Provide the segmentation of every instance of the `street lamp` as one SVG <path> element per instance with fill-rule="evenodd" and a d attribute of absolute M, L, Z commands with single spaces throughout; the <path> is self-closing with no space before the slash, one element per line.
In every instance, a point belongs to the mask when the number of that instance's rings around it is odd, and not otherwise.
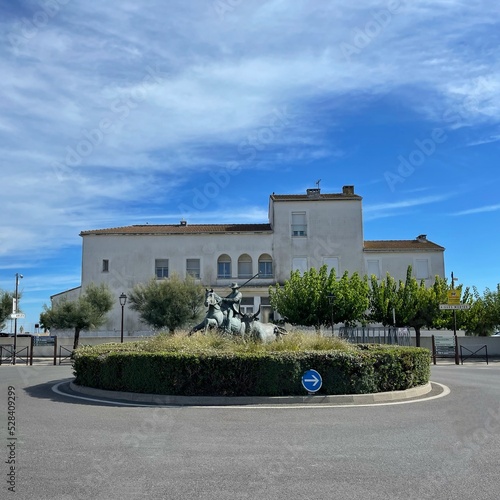
<path fill-rule="evenodd" d="M 459 363 L 458 340 L 457 336 L 456 319 L 456 311 L 457 310 L 453 309 L 453 328 L 454 332 L 455 348 L 455 364 L 458 365 Z M 455 288 L 453 283 L 459 279 L 455 277 L 453 272 L 451 272 L 451 289 L 454 290 Z"/>
<path fill-rule="evenodd" d="M 333 308 L 335 297 L 333 293 L 328 293 L 328 295 L 327 295 L 329 303 L 331 307 L 331 318 L 332 334 L 332 338 L 334 335 L 334 333 Z"/>
<path fill-rule="evenodd" d="M 453 313 L 454 331 L 454 336 L 456 336 L 457 335 L 456 330 L 456 311 L 457 310 L 453 309 Z M 451 289 L 454 290 L 454 282 L 458 280 L 458 278 L 454 277 L 454 273 L 452 271 L 451 274 Z"/>
<path fill-rule="evenodd" d="M 126 303 L 127 299 L 127 295 L 126 294 L 122 292 L 123 293 L 119 296 L 119 300 L 121 307 L 121 343 L 123 343 L 124 325 L 124 307 Z"/>
<path fill-rule="evenodd" d="M 19 273 L 16 273 L 15 295 L 14 300 L 13 308 L 14 320 L 14 344 L 13 351 L 14 349 L 13 358 L 13 364 L 16 365 L 17 342 L 17 324 L 18 302 L 19 299 L 18 294 L 19 279 L 23 279 L 23 275 Z"/>

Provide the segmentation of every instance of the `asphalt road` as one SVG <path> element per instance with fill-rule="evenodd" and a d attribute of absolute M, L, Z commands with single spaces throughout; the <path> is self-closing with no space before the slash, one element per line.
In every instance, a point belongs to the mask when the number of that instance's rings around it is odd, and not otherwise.
<path fill-rule="evenodd" d="M 369 499 L 495 499 L 500 498 L 500 363 L 487 365 L 480 363 L 463 366 L 443 365 L 432 368 L 432 380 L 450 387 L 451 393 L 443 398 L 392 405 L 349 406 L 296 408 L 214 407 L 135 407 L 77 399 L 54 393 L 52 387 L 73 377 L 70 366 L 0 366 L 0 497 L 26 500 L 135 499 L 287 499 Z M 9 419 L 9 386 L 15 394 L 15 430 L 11 437 Z M 13 458 L 15 462 L 14 476 L 7 462 Z M 15 482 L 15 493 L 7 489 Z"/>

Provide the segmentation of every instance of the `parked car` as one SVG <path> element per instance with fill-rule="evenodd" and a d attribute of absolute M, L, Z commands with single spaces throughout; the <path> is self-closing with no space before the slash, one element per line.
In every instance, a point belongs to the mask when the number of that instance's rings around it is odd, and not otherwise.
<path fill-rule="evenodd" d="M 500 331 L 495 333 L 491 336 L 500 337 Z"/>

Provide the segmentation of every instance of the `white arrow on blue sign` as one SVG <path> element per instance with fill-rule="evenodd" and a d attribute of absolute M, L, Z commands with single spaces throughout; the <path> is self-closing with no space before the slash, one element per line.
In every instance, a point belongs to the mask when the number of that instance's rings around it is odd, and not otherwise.
<path fill-rule="evenodd" d="M 305 389 L 310 393 L 317 392 L 321 388 L 322 384 L 322 379 L 320 374 L 316 370 L 310 369 L 303 374 L 302 379 L 302 384 Z"/>

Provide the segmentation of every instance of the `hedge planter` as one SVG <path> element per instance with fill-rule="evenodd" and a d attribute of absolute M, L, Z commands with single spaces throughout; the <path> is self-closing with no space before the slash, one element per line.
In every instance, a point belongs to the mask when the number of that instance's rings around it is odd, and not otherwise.
<path fill-rule="evenodd" d="M 230 352 L 209 350 L 198 352 L 173 351 L 159 352 L 146 352 L 139 349 L 128 351 L 122 347 L 104 346 L 88 347 L 74 351 L 73 362 L 76 384 L 101 389 L 154 394 L 192 396 L 288 396 L 306 394 L 301 382 L 303 372 L 313 368 L 321 374 L 323 381 L 322 387 L 316 394 L 332 395 L 373 393 L 407 389 L 428 383 L 430 375 L 430 354 L 428 350 L 419 348 L 375 345 L 351 345 L 347 350 Z"/>

